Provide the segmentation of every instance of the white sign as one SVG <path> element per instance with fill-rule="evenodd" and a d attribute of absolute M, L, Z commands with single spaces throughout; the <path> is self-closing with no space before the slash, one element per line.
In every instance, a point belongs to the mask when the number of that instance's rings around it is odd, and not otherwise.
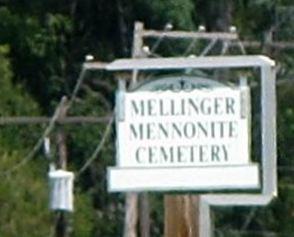
<path fill-rule="evenodd" d="M 249 164 L 249 111 L 248 106 L 249 92 L 246 86 L 242 89 L 220 88 L 201 90 L 195 90 L 188 92 L 138 92 L 126 93 L 124 96 L 124 103 L 123 118 L 119 119 L 117 126 L 118 130 L 118 163 L 120 167 L 185 167 L 237 165 Z"/>
<path fill-rule="evenodd" d="M 117 166 L 108 169 L 108 185 L 109 191 L 158 191 L 181 190 L 210 190 L 255 189 L 260 187 L 258 165 L 250 162 L 250 101 L 249 90 L 247 86 L 242 86 L 237 88 L 217 87 L 206 89 L 197 89 L 189 91 L 157 91 L 119 92 L 117 98 L 116 124 L 117 130 Z"/>

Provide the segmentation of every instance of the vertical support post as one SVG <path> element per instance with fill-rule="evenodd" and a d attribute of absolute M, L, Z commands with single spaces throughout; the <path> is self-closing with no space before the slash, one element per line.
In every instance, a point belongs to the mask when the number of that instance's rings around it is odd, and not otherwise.
<path fill-rule="evenodd" d="M 139 211 L 140 231 L 141 237 L 149 237 L 150 235 L 150 211 L 148 194 L 146 193 L 141 193 L 139 197 Z M 133 49 L 132 53 L 132 57 L 135 58 L 141 58 L 145 55 L 142 54 L 143 42 L 143 38 L 144 24 L 141 22 L 137 22 L 135 23 L 134 32 Z M 138 70 L 134 70 L 133 73 L 132 77 L 131 88 L 137 83 L 138 79 Z"/>
<path fill-rule="evenodd" d="M 150 210 L 148 194 L 146 193 L 142 193 L 140 196 L 139 200 L 139 204 L 140 210 L 139 208 L 140 229 L 141 237 L 150 237 Z"/>
<path fill-rule="evenodd" d="M 134 193 L 128 193 L 126 194 L 125 207 L 124 232 L 123 235 L 125 237 L 135 237 L 137 236 L 137 232 L 138 208 L 138 194 Z M 121 74 L 118 83 L 119 92 L 123 92 L 126 90 L 125 79 L 122 78 Z M 122 116 L 121 112 L 121 108 L 115 108 L 117 109 L 116 113 L 116 119 L 120 119 L 121 115 Z M 119 163 L 118 159 L 117 162 Z"/>
<path fill-rule="evenodd" d="M 65 215 L 66 214 L 62 211 L 57 211 L 56 216 L 56 225 L 55 229 L 56 233 L 56 237 L 64 237 L 68 236 L 67 233 L 67 221 Z"/>
<path fill-rule="evenodd" d="M 135 193 L 128 193 L 126 197 L 126 204 L 125 222 L 124 237 L 136 237 L 137 235 L 136 226 L 137 228 L 138 210 L 138 195 Z"/>
<path fill-rule="evenodd" d="M 60 169 L 66 170 L 67 168 L 67 155 L 66 140 L 66 136 L 64 131 L 63 128 L 59 128 L 59 130 L 57 134 L 58 154 L 59 154 L 58 167 Z M 66 116 L 67 111 L 68 107 L 68 100 L 66 96 L 65 95 L 62 99 L 62 101 L 60 107 L 59 118 L 57 119 L 64 119 Z"/>
<path fill-rule="evenodd" d="M 263 195 L 277 195 L 277 173 L 274 171 L 277 169 L 276 138 L 276 88 L 275 67 L 267 66 L 261 67 L 261 81 L 262 85 L 261 88 L 262 98 L 267 98 L 262 100 L 262 157 L 262 171 L 264 172 L 263 179 Z"/>
<path fill-rule="evenodd" d="M 144 26 L 142 22 L 135 22 L 135 24 L 133 36 L 133 43 L 132 54 L 132 58 L 138 58 L 142 57 L 143 38 L 143 36 Z M 132 76 L 131 87 L 135 84 L 137 83 L 138 75 L 138 70 L 134 70 Z"/>
<path fill-rule="evenodd" d="M 199 237 L 213 237 L 212 224 L 211 220 L 210 205 L 205 201 L 203 196 L 200 197 L 199 208 L 199 213 L 200 211 L 199 220 Z"/>
<path fill-rule="evenodd" d="M 65 133 L 63 129 L 64 128 L 60 128 L 56 136 L 57 136 L 58 153 L 59 157 L 57 164 L 57 168 L 59 169 L 66 170 L 67 168 L 67 157 L 66 138 Z M 56 216 L 56 225 L 55 229 L 56 237 L 67 237 L 69 236 L 68 229 L 68 222 L 66 218 L 66 214 L 62 211 L 57 211 Z M 61 119 L 65 118 L 67 111 L 68 107 L 67 103 L 68 103 L 67 97 L 63 96 L 62 101 L 60 106 L 59 119 Z"/>
<path fill-rule="evenodd" d="M 124 231 L 123 236 L 124 237 L 137 237 L 137 232 L 138 212 L 138 194 L 133 192 L 131 193 L 126 193 L 125 208 Z M 119 91 L 124 91 L 126 90 L 125 85 L 125 80 L 121 78 L 119 80 Z M 115 116 L 119 116 L 118 114 Z M 121 108 L 116 108 L 119 109 Z"/>
<path fill-rule="evenodd" d="M 165 195 L 164 199 L 165 211 L 165 220 L 164 237 L 200 237 L 199 232 L 199 210 L 200 212 L 199 205 L 199 196 L 193 195 Z"/>
<path fill-rule="evenodd" d="M 134 31 L 133 35 L 132 58 L 137 58 L 142 57 L 143 38 L 144 24 L 142 22 L 135 22 Z"/>
<path fill-rule="evenodd" d="M 128 193 L 126 196 L 126 205 L 125 224 L 124 237 L 137 237 L 136 233 L 138 217 L 140 221 L 140 232 L 142 237 L 150 237 L 150 229 L 149 204 L 148 195 L 145 193 L 141 194 L 139 198 L 138 193 Z M 132 58 L 138 58 L 142 57 L 143 37 L 144 25 L 140 21 L 135 23 L 133 39 Z M 136 85 L 138 77 L 138 70 L 134 70 L 132 74 L 132 79 L 129 87 L 132 88 Z M 140 206 L 139 211 L 138 210 L 138 205 Z"/>

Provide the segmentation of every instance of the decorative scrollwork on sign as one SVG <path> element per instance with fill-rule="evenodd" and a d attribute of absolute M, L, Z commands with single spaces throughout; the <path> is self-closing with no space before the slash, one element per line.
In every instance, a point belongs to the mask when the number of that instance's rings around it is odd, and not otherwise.
<path fill-rule="evenodd" d="M 180 76 L 170 76 L 172 77 L 167 77 L 149 80 L 144 82 L 140 84 L 135 88 L 131 91 L 169 91 L 167 90 L 179 92 L 180 91 L 191 91 L 195 89 L 208 89 L 218 87 L 224 87 L 228 86 L 217 81 L 210 79 L 198 77 Z"/>

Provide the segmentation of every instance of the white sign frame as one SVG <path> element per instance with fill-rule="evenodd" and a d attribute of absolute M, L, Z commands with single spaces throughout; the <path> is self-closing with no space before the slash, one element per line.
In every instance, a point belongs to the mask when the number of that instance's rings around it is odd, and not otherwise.
<path fill-rule="evenodd" d="M 262 174 L 261 181 L 261 192 L 256 194 L 211 194 L 201 195 L 200 202 L 200 237 L 209 237 L 213 236 L 210 219 L 210 206 L 229 206 L 236 205 L 240 206 L 259 205 L 261 206 L 269 204 L 273 198 L 277 196 L 277 156 L 276 133 L 276 81 L 275 62 L 266 56 L 258 55 L 252 56 L 219 56 L 215 57 L 183 58 L 149 59 L 127 59 L 117 60 L 107 66 L 107 69 L 111 71 L 136 70 L 172 69 L 195 68 L 211 68 L 256 68 L 260 69 L 261 91 L 261 144 L 262 144 L 261 151 Z"/>
<path fill-rule="evenodd" d="M 187 68 L 240 68 L 261 67 L 262 98 L 262 142 L 264 145 L 262 148 L 262 188 L 265 189 L 276 190 L 276 174 L 268 174 L 267 170 L 276 170 L 276 156 L 275 133 L 275 92 L 271 83 L 275 79 L 274 66 L 274 62 L 268 58 L 263 56 L 224 56 L 219 57 L 191 58 L 176 58 L 154 59 L 126 59 L 118 60 L 108 65 L 106 69 L 111 70 L 157 70 Z M 111 173 L 116 172 L 121 172 L 121 169 L 110 168 L 108 175 L 110 185 L 111 183 Z M 110 186 L 109 187 L 109 191 L 123 191 L 118 187 Z M 132 191 L 144 191 L 139 186 Z M 272 119 L 268 121 L 268 117 L 274 118 L 274 122 Z M 271 77 L 268 83 L 266 77 Z M 257 187 L 260 185 L 255 183 L 253 186 Z M 266 102 L 271 100 L 271 103 Z M 274 157 L 269 159 L 270 156 Z"/>
<path fill-rule="evenodd" d="M 276 172 L 276 124 L 275 120 L 276 116 L 275 107 L 275 83 L 273 83 L 275 80 L 274 62 L 265 56 L 224 56 L 219 57 L 187 58 L 144 59 L 127 59 L 117 60 L 105 67 L 109 70 L 121 71 L 126 70 L 162 70 L 169 69 L 192 68 L 200 68 L 204 69 L 213 68 L 246 68 L 259 67 L 261 70 L 262 98 L 262 117 L 261 121 L 262 127 L 262 145 L 263 143 L 262 152 L 262 193 L 270 192 L 271 194 L 276 192 L 276 185 L 277 181 Z M 115 190 L 115 187 L 109 187 L 109 191 Z M 108 176 L 110 182 L 111 184 L 111 175 Z M 112 172 L 109 170 L 108 175 Z M 141 191 L 135 189 L 133 191 Z"/>

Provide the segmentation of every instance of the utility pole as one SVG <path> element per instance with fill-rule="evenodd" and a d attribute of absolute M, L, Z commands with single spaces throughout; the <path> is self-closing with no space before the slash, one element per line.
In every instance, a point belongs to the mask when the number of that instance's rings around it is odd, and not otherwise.
<path fill-rule="evenodd" d="M 59 169 L 66 170 L 67 168 L 67 155 L 66 140 L 66 136 L 63 128 L 61 127 L 60 126 L 59 130 L 56 135 L 56 139 L 58 148 L 58 154 L 59 158 L 57 162 L 57 168 Z M 55 236 L 58 237 L 67 237 L 69 236 L 68 229 L 68 222 L 65 211 L 60 210 L 56 212 L 56 217 Z M 66 116 L 67 111 L 68 107 L 68 100 L 66 96 L 64 96 L 60 105 L 59 119 L 63 120 Z"/>

